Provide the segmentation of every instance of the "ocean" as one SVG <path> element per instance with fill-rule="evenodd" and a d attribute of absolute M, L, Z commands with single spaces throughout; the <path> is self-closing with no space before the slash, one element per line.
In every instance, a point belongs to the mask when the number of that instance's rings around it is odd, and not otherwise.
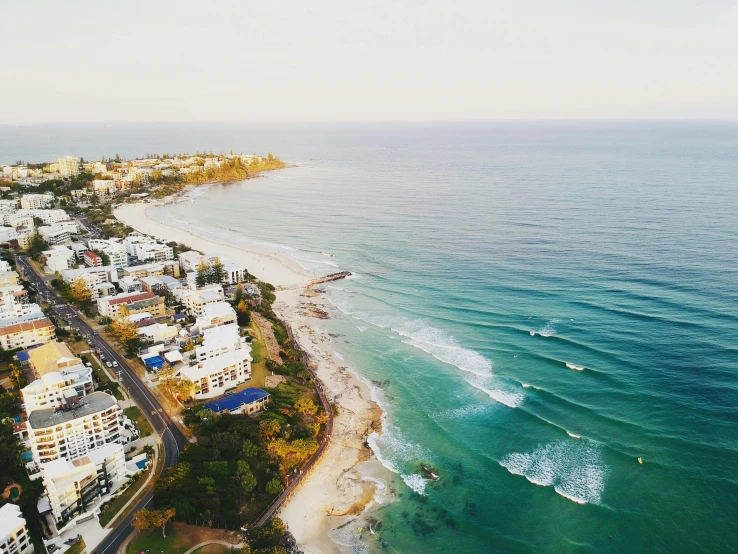
<path fill-rule="evenodd" d="M 738 134 L 738 124 L 660 122 L 288 125 L 158 125 L 0 126 L 0 162 L 42 161 L 70 154 L 87 158 L 201 150 L 274 153 L 299 167 L 270 173 L 257 180 L 201 188 L 192 200 L 152 211 L 155 218 L 237 243 L 274 245 L 317 274 L 350 269 L 356 276 L 325 286 L 333 317 L 319 324 L 337 337 L 335 346 L 351 368 L 368 380 L 385 413 L 384 435 L 370 439 L 380 459 L 394 474 L 394 501 L 381 505 L 372 515 L 383 524 L 373 539 L 387 552 L 730 552 L 738 549 Z M 431 465 L 439 480 L 424 480 L 421 465 Z"/>

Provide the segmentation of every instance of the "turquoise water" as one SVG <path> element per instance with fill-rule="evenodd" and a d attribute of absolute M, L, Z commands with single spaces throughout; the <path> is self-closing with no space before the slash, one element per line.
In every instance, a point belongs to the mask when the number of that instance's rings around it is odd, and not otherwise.
<path fill-rule="evenodd" d="M 31 159 L 74 152 L 89 156 L 195 149 L 272 151 L 301 166 L 247 182 L 210 187 L 193 201 L 160 209 L 156 217 L 236 242 L 278 244 L 307 267 L 323 274 L 346 268 L 358 276 L 326 288 L 334 318 L 320 324 L 339 335 L 336 346 L 348 364 L 371 381 L 387 416 L 385 433 L 374 445 L 383 462 L 398 475 L 392 484 L 398 500 L 376 511 L 388 552 L 727 552 L 738 545 L 738 356 L 738 125 L 664 124 L 526 124 L 246 127 L 51 128 L 44 132 L 13 129 L 2 159 Z M 421 461 L 436 467 L 441 480 L 428 484 L 417 472 Z M 29 154 L 22 151 L 36 136 L 38 146 Z"/>

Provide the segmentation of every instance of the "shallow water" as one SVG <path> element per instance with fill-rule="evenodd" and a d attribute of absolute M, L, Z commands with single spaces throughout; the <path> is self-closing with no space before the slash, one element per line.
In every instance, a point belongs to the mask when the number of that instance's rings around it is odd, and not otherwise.
<path fill-rule="evenodd" d="M 387 418 L 384 436 L 371 438 L 381 459 L 398 477 L 391 485 L 398 500 L 373 514 L 384 524 L 376 536 L 361 538 L 363 544 L 381 539 L 392 552 L 597 551 L 731 551 L 738 542 L 738 432 L 738 307 L 738 157 L 738 125 L 663 124 L 562 124 L 216 127 L 52 128 L 34 141 L 31 131 L 14 129 L 16 141 L 0 141 L 2 160 L 35 159 L 73 153 L 91 156 L 176 150 L 272 151 L 301 166 L 247 182 L 213 186 L 192 201 L 156 210 L 155 217 L 182 226 L 192 226 L 235 242 L 276 244 L 310 270 L 331 274 L 338 267 L 356 272 L 357 277 L 325 286 L 335 317 L 320 325 L 340 335 L 336 347 L 349 364 L 374 383 Z M 418 472 L 420 463 L 432 464 L 441 479 L 427 483 Z"/>

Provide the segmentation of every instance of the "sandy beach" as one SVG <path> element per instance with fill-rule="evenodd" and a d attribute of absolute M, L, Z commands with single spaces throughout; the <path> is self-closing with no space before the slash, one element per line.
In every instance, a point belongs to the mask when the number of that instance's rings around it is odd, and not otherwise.
<path fill-rule="evenodd" d="M 123 205 L 115 210 L 115 217 L 138 231 L 165 240 L 176 241 L 208 254 L 243 263 L 254 276 L 278 287 L 277 300 L 273 306 L 276 314 L 292 328 L 295 337 L 312 362 L 330 400 L 338 406 L 339 414 L 334 421 L 333 435 L 326 453 L 279 513 L 306 554 L 326 554 L 342 551 L 330 537 L 331 530 L 345 526 L 375 500 L 375 481 L 366 479 L 364 466 L 371 466 L 369 473 L 385 471 L 363 444 L 365 434 L 381 425 L 381 409 L 371 398 L 367 385 L 355 376 L 334 353 L 332 336 L 320 329 L 313 310 L 307 310 L 309 303 L 326 310 L 331 310 L 318 293 L 306 288 L 308 282 L 317 277 L 281 253 L 238 247 L 205 237 L 191 231 L 163 224 L 151 218 L 146 212 L 156 207 L 144 203 Z"/>

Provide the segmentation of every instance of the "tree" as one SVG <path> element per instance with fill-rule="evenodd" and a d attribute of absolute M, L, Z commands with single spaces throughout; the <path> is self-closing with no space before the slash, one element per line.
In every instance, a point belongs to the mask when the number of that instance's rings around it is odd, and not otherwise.
<path fill-rule="evenodd" d="M 209 283 L 221 284 L 225 276 L 224 266 L 220 259 L 216 257 L 213 262 L 210 268 Z"/>
<path fill-rule="evenodd" d="M 237 304 L 236 309 L 237 321 L 238 325 L 244 326 L 249 325 L 250 321 L 250 312 L 248 306 L 243 299 Z"/>
<path fill-rule="evenodd" d="M 276 496 L 280 494 L 283 490 L 283 486 L 279 479 L 274 478 L 267 482 L 266 488 L 266 492 L 271 495 Z"/>
<path fill-rule="evenodd" d="M 11 379 L 14 384 L 16 388 L 20 389 L 26 386 L 27 381 L 23 372 L 22 369 L 16 366 L 12 363 L 10 363 L 9 368 L 11 371 Z"/>
<path fill-rule="evenodd" d="M 242 460 L 238 460 L 237 465 L 236 476 L 238 484 L 242 491 L 246 495 L 250 495 L 256 486 L 257 485 L 257 481 L 251 470 L 249 464 Z"/>
<path fill-rule="evenodd" d="M 273 419 L 265 419 L 259 422 L 259 433 L 262 440 L 266 442 L 271 440 L 280 432 L 281 428 L 279 422 Z"/>
<path fill-rule="evenodd" d="M 165 529 L 166 524 L 176 515 L 176 511 L 174 508 L 170 508 L 158 510 L 150 510 L 143 508 L 136 513 L 131 524 L 135 528 L 142 531 L 159 526 L 162 528 L 162 532 L 163 538 L 166 538 Z"/>
<path fill-rule="evenodd" d="M 122 317 L 115 320 L 110 324 L 109 331 L 122 345 L 126 345 L 131 341 L 139 337 L 137 328 L 131 321 Z"/>
<path fill-rule="evenodd" d="M 79 277 L 75 278 L 71 285 L 70 289 L 71 297 L 73 301 L 81 304 L 90 300 L 92 293 L 83 277 Z"/>
<path fill-rule="evenodd" d="M 205 260 L 201 260 L 197 268 L 197 273 L 195 282 L 198 289 L 204 286 L 209 283 L 210 271 L 209 264 Z"/>
<path fill-rule="evenodd" d="M 234 304 L 238 306 L 240 303 L 244 298 L 244 294 L 243 285 L 241 279 L 239 278 L 236 288 L 234 296 Z"/>
<path fill-rule="evenodd" d="M 175 391 L 178 383 L 175 376 L 176 368 L 170 364 L 166 363 L 161 368 L 158 373 L 159 381 L 161 385 L 165 390 L 171 394 Z"/>
<path fill-rule="evenodd" d="M 317 411 L 317 407 L 314 402 L 310 398 L 303 396 L 298 399 L 295 403 L 295 410 L 303 416 L 314 415 Z"/>
<path fill-rule="evenodd" d="M 200 389 L 199 385 L 188 379 L 182 379 L 176 384 L 175 389 L 184 401 L 190 400 L 195 397 L 196 392 Z"/>

